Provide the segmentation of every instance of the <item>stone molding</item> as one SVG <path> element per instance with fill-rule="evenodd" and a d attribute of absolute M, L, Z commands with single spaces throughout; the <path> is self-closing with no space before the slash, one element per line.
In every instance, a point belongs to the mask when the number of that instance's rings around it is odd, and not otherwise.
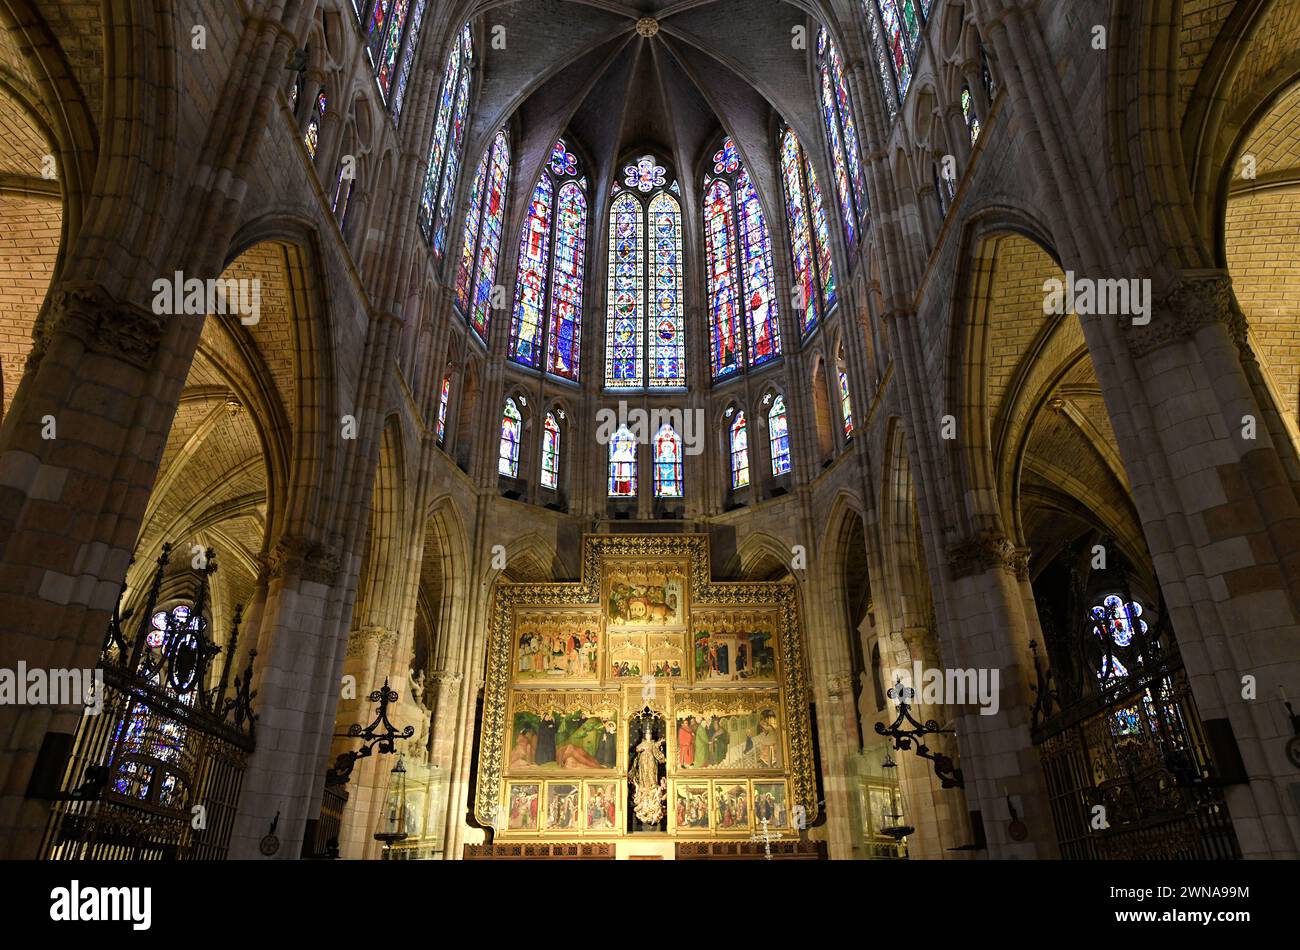
<path fill-rule="evenodd" d="M 342 556 L 337 550 L 321 543 L 297 536 L 279 540 L 269 553 L 261 556 L 262 566 L 269 578 L 283 578 L 297 576 L 305 580 L 328 585 L 333 585 L 341 568 Z"/>
<path fill-rule="evenodd" d="M 29 368 L 38 363 L 57 334 L 66 333 L 78 337 L 91 352 L 114 356 L 136 367 L 148 368 L 161 346 L 165 328 L 165 317 L 147 308 L 121 301 L 99 284 L 91 282 L 69 282 L 59 286 L 51 292 L 48 306 L 38 320 L 34 333 L 34 343 L 27 362 Z"/>

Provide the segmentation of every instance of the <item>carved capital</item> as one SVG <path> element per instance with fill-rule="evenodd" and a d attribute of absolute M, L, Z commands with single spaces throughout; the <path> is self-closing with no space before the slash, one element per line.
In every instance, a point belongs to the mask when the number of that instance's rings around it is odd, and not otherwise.
<path fill-rule="evenodd" d="M 829 675 L 825 680 L 826 690 L 830 699 L 837 700 L 847 697 L 851 697 L 854 685 L 854 676 L 848 672 L 839 672 Z"/>
<path fill-rule="evenodd" d="M 263 567 L 269 578 L 298 576 L 305 580 L 328 585 L 333 584 L 341 567 L 342 558 L 338 551 L 321 543 L 299 537 L 281 538 L 268 554 L 261 556 Z"/>
<path fill-rule="evenodd" d="M 440 684 L 458 684 L 463 678 L 463 673 L 459 671 L 438 670 L 434 670 L 429 673 L 429 681 Z"/>
<path fill-rule="evenodd" d="M 382 627 L 363 627 L 352 630 L 349 635 L 346 652 L 347 656 L 354 657 L 361 655 L 372 643 L 377 644 L 378 655 L 382 656 L 391 654 L 397 644 L 397 633 Z"/>
<path fill-rule="evenodd" d="M 79 338 L 89 351 L 112 355 L 140 368 L 148 368 L 160 348 L 164 330 L 164 317 L 147 308 L 120 301 L 100 285 L 92 282 L 69 282 L 58 286 L 51 294 L 48 305 L 37 322 L 33 348 L 28 358 L 29 367 L 39 361 L 57 333 L 69 333 Z"/>
<path fill-rule="evenodd" d="M 1129 348 L 1135 357 L 1142 357 L 1162 347 L 1190 339 L 1203 328 L 1217 322 L 1224 324 L 1240 350 L 1247 351 L 1246 321 L 1235 301 L 1230 277 L 1219 271 L 1187 272 L 1170 292 L 1155 302 L 1149 323 L 1144 325 L 1124 324 Z"/>
<path fill-rule="evenodd" d="M 991 569 L 1000 568 L 1014 573 L 1018 579 L 1028 579 L 1028 551 L 1018 548 L 1002 533 L 995 531 L 980 531 L 950 548 L 948 557 L 951 576 L 957 579 L 985 572 Z"/>

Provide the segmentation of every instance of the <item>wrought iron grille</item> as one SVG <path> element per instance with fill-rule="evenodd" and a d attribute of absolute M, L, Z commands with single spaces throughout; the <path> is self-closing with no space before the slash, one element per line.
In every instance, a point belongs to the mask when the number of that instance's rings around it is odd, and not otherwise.
<path fill-rule="evenodd" d="M 1085 859 L 1239 859 L 1240 852 L 1211 753 L 1163 604 L 1148 612 L 1134 599 L 1125 565 L 1090 577 L 1086 590 L 1075 558 L 1069 572 L 1064 612 L 1057 613 L 1040 601 L 1040 615 L 1051 669 L 1046 671 L 1033 643 L 1036 677 L 1032 730 L 1045 776 L 1062 857 Z"/>
<path fill-rule="evenodd" d="M 51 813 L 41 853 L 47 859 L 115 860 L 221 859 L 227 852 L 245 766 L 254 747 L 252 672 L 256 650 L 250 650 L 244 672 L 233 674 L 242 611 L 237 607 L 226 647 L 218 647 L 211 638 L 205 618 L 211 574 L 216 570 L 213 552 L 208 551 L 190 603 L 156 611 L 170 554 L 170 545 L 164 545 L 140 616 L 116 606 L 100 655 L 104 693 L 99 714 L 83 713 Z M 214 659 L 224 651 L 224 662 L 214 683 Z"/>

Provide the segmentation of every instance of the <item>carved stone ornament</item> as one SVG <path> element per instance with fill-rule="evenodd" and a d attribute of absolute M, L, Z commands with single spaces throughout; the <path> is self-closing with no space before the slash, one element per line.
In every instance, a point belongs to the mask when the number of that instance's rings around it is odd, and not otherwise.
<path fill-rule="evenodd" d="M 341 555 L 335 550 L 323 544 L 299 537 L 281 539 L 269 553 L 263 557 L 263 566 L 270 578 L 298 576 L 305 580 L 328 585 L 333 585 L 341 566 Z"/>
<path fill-rule="evenodd" d="M 1188 340 L 1205 327 L 1217 322 L 1224 324 L 1243 356 L 1249 354 L 1246 320 L 1236 303 L 1232 288 L 1231 278 L 1219 271 L 1202 274 L 1185 275 L 1172 290 L 1153 305 L 1150 322 L 1144 325 L 1124 324 L 1127 341 L 1133 355 L 1140 358 L 1165 346 Z"/>
<path fill-rule="evenodd" d="M 38 363 L 57 332 L 76 335 L 90 351 L 116 356 L 137 367 L 148 368 L 160 347 L 164 331 L 164 317 L 147 308 L 120 301 L 99 284 L 89 282 L 72 282 L 59 285 L 51 294 L 48 304 L 39 316 L 33 336 L 34 344 L 28 358 L 28 367 Z"/>
<path fill-rule="evenodd" d="M 654 17 L 645 16 L 637 20 L 635 28 L 639 36 L 646 38 L 650 38 L 656 36 L 659 30 L 659 23 Z"/>
<path fill-rule="evenodd" d="M 363 627 L 352 631 L 349 635 L 346 652 L 348 657 L 355 657 L 361 655 L 367 648 L 370 643 L 377 642 L 379 655 L 391 654 L 397 643 L 397 633 L 382 627 Z"/>
<path fill-rule="evenodd" d="M 840 672 L 826 678 L 826 690 L 830 699 L 835 700 L 850 696 L 853 688 L 853 678 L 851 673 Z"/>
<path fill-rule="evenodd" d="M 953 580 L 982 573 L 995 568 L 1005 569 L 1015 574 L 1017 578 L 1023 580 L 1028 578 L 1028 551 L 1018 548 L 1004 535 L 996 531 L 980 531 L 949 549 L 949 565 Z"/>

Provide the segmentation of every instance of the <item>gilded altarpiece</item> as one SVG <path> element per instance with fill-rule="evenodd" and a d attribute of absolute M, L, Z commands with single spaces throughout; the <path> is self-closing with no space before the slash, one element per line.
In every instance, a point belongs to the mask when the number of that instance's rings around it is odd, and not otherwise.
<path fill-rule="evenodd" d="M 774 582 L 715 582 L 710 578 L 707 539 L 701 535 L 590 535 L 584 538 L 582 580 L 577 583 L 498 583 L 493 604 L 475 811 L 479 822 L 494 827 L 497 840 L 551 838 L 594 840 L 647 834 L 631 830 L 628 769 L 641 733 L 638 716 L 649 707 L 663 736 L 664 834 L 676 838 L 750 837 L 766 818 L 770 830 L 793 827 L 799 806 L 810 823 L 817 814 L 805 668 L 794 585 Z"/>

